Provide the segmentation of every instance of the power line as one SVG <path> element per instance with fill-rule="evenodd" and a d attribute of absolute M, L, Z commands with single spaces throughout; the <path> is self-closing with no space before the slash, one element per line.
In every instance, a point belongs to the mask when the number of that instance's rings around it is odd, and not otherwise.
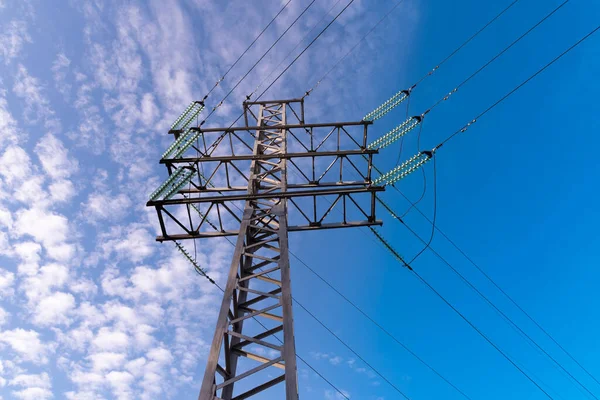
<path fill-rule="evenodd" d="M 395 142 L 423 122 L 425 116 L 441 103 L 449 99 L 461 87 L 477 75 L 517 43 L 525 37 L 549 18 L 571 0 L 566 0 L 558 6 L 510 44 L 498 53 L 482 66 L 474 72 L 451 91 L 436 101 L 433 105 L 420 115 L 408 118 L 400 125 L 382 136 L 374 142 L 369 145 L 370 148 L 383 148 Z M 399 104 L 410 97 L 410 93 L 415 87 L 411 87 L 410 89 L 399 92 L 390 99 L 365 116 L 364 120 L 375 120 L 384 116 Z"/>
<path fill-rule="evenodd" d="M 481 33 L 514 5 L 519 1 L 515 0 L 507 7 L 501 11 L 493 18 L 464 42 L 456 49 L 428 73 L 407 89 L 398 92 L 367 115 L 364 119 L 368 120 L 372 120 L 380 118 L 386 114 L 409 97 L 413 89 L 427 77 L 432 75 L 444 63 L 455 55 L 471 41 Z"/>
<path fill-rule="evenodd" d="M 555 399 L 545 390 L 506 353 L 501 349 L 486 335 L 476 326 L 462 313 L 429 283 L 408 263 L 393 249 L 392 248 L 391 252 L 397 262 L 414 273 L 417 278 L 435 294 L 462 319 L 497 351 L 515 368 L 532 383 L 544 394 L 550 399 L 553 400 Z M 377 238 L 389 249 L 390 246 L 381 235 L 372 228 L 372 232 L 375 233 Z"/>
<path fill-rule="evenodd" d="M 288 0 L 275 16 L 271 20 L 255 38 L 245 50 L 227 70 L 222 76 L 214 85 L 211 89 L 204 97 L 201 101 L 205 101 L 216 88 L 225 78 L 228 74 L 238 63 L 241 59 L 250 49 L 258 40 L 279 16 L 288 6 L 292 0 Z"/>
<path fill-rule="evenodd" d="M 382 17 L 370 30 L 366 32 L 358 42 L 343 56 L 318 80 L 313 87 L 306 91 L 303 98 L 307 97 L 312 91 L 316 89 L 325 78 L 347 57 L 365 40 L 367 36 L 371 33 L 392 13 L 404 0 L 400 0 L 387 12 Z"/>
<path fill-rule="evenodd" d="M 478 115 L 472 120 L 449 136 L 441 142 L 430 151 L 423 151 L 418 153 L 409 160 L 403 164 L 402 168 L 396 168 L 384 175 L 374 164 L 373 167 L 381 176 L 373 182 L 376 183 L 386 181 L 388 185 L 406 176 L 431 159 L 438 149 L 461 132 L 464 132 L 479 119 L 509 97 L 518 90 L 576 47 L 594 34 L 600 29 L 599 25 L 579 40 L 533 74 Z"/>
<path fill-rule="evenodd" d="M 566 0 L 558 6 L 529 29 L 493 57 L 485 64 L 475 71 L 458 85 L 450 92 L 446 95 L 440 99 L 424 113 L 424 115 L 430 112 L 438 105 L 442 102 L 446 100 L 460 88 L 468 82 L 482 71 L 516 44 L 531 33 L 534 30 L 559 10 L 571 0 Z"/>
<path fill-rule="evenodd" d="M 410 398 L 384 375 L 374 367 L 362 356 L 357 352 L 340 337 L 336 334 L 320 319 L 303 305 L 296 298 L 292 296 L 293 301 L 299 306 L 332 335 L 366 365 L 370 368 L 382 379 L 387 383 L 396 391 L 404 397 L 405 399 L 410 400 Z M 176 246 L 193 265 L 198 273 L 208 279 L 212 283 L 216 285 L 223 291 L 210 277 L 189 255 L 182 245 L 175 241 Z M 297 256 L 293 253 L 290 252 L 292 255 L 308 268 L 312 271 L 313 270 Z M 441 377 L 461 393 L 464 395 L 461 391 L 444 378 Z M 226 237 L 227 241 L 234 247 L 236 245 Z M 396 339 L 395 340 L 408 350 L 408 349 Z M 264 273 L 265 276 L 269 277 L 268 273 Z M 257 269 L 262 271 L 262 267 Z M 267 329 L 262 323 L 263 328 Z M 261 323 L 254 318 L 259 324 Z M 274 334 L 273 336 L 279 340 Z M 336 290 L 337 293 L 341 294 Z M 435 372 L 437 372 L 430 367 Z M 373 320 L 369 317 L 370 320 Z M 330 287 L 334 287 L 330 285 Z"/>
<path fill-rule="evenodd" d="M 310 311 L 305 307 L 296 299 L 294 299 L 295 303 L 299 306 L 306 312 L 325 329 L 333 336 L 366 365 L 370 368 L 381 378 L 397 392 L 405 398 L 405 399 L 410 400 L 408 396 L 393 383 L 367 361 L 349 345 L 335 333 L 317 317 Z"/>
<path fill-rule="evenodd" d="M 598 26 L 583 37 L 528 78 L 496 102 L 481 113 L 472 121 L 460 130 L 455 132 L 442 142 L 435 149 L 439 148 L 448 141 L 460 132 L 464 132 L 469 126 L 507 98 L 554 63 L 572 50 L 599 30 L 600 30 L 600 26 Z M 472 325 L 465 317 L 437 292 L 419 275 L 415 272 L 421 281 L 428 286 L 443 300 L 475 329 L 479 332 L 481 332 Z M 550 398 L 549 394 L 543 390 L 540 386 L 514 363 L 507 355 L 503 354 L 505 358 L 510 361 L 517 368 L 531 381 Z M 540 347 L 540 349 L 554 361 L 589 393 L 595 398 L 596 398 L 592 393 L 558 363 Z M 481 333 L 480 334 L 493 345 L 490 340 Z M 405 266 L 410 267 L 410 263 L 404 262 Z M 501 350 L 494 345 L 495 348 L 500 351 Z M 531 338 L 533 343 L 537 345 Z M 387 246 L 389 244 L 383 243 Z M 498 311 L 497 307 L 494 306 Z"/>
<path fill-rule="evenodd" d="M 295 258 L 306 268 L 349 304 L 365 317 L 368 320 L 389 337 L 420 362 L 433 372 L 445 382 L 463 396 L 467 399 L 472 399 L 439 372 L 420 357 L 396 337 L 381 325 L 355 303 L 342 293 L 332 284 L 300 258 L 290 250 L 290 254 Z"/>
<path fill-rule="evenodd" d="M 463 314 L 442 295 L 419 274 L 413 268 L 412 271 L 419 280 L 431 290 L 445 303 L 470 326 L 494 348 L 522 374 L 540 390 L 544 394 L 550 399 L 553 400 L 553 397 L 546 391 L 517 364 L 503 351 L 490 339 L 480 330 Z"/>
<path fill-rule="evenodd" d="M 317 0 L 312 0 L 296 18 L 276 40 L 272 44 L 263 54 L 251 67 L 238 81 L 229 91 L 219 103 L 213 108 L 209 114 L 200 124 L 201 127 L 206 121 L 224 102 L 233 92 L 241 83 L 268 54 L 283 37 L 296 23 L 308 10 L 315 2 Z"/>
<path fill-rule="evenodd" d="M 257 91 L 279 68 L 289 57 L 315 29 L 331 12 L 342 0 L 337 0 L 330 8 L 321 18 L 318 22 L 316 22 L 310 30 L 299 40 L 295 46 L 280 62 L 257 86 L 254 90 L 253 93 Z"/>
<path fill-rule="evenodd" d="M 468 400 L 472 399 L 452 383 L 434 368 L 431 366 L 393 335 L 379 324 L 365 312 L 320 275 L 298 256 L 290 250 L 290 254 L 300 262 L 304 266 L 346 301 L 362 314 L 377 327 L 438 376 Z M 351 347 L 345 342 L 329 328 L 317 317 L 310 311 L 300 303 L 296 298 L 292 299 L 314 319 L 335 337 L 341 343 L 399 393 L 407 399 L 409 399 L 404 393 L 387 378 L 370 364 Z M 195 261 L 191 259 L 183 247 L 176 242 L 176 245 L 193 265 L 198 273 L 204 276 L 212 283 L 214 283 L 204 270 L 199 267 Z M 207 217 L 206 220 L 211 227 L 217 231 L 220 231 Z M 235 247 L 235 245 L 228 237 L 224 237 L 230 244 Z M 324 380 L 328 380 L 321 376 Z M 195 210 L 200 213 L 197 209 Z"/>
<path fill-rule="evenodd" d="M 418 259 L 430 246 L 433 240 L 435 232 L 436 221 L 437 215 L 437 177 L 436 158 L 434 154 L 433 159 L 434 164 L 433 169 L 434 182 L 433 187 L 434 204 L 433 207 L 433 217 L 431 234 L 429 239 L 426 243 L 423 241 L 425 243 L 425 247 L 416 254 L 407 264 L 411 264 Z M 398 221 L 403 222 L 400 218 L 396 218 Z"/>
<path fill-rule="evenodd" d="M 314 43 L 332 24 L 336 21 L 339 16 L 343 14 L 346 9 L 356 0 L 350 0 L 350 1 L 321 31 L 292 61 L 275 79 L 258 97 L 259 98 L 267 92 L 278 80 Z"/>
<path fill-rule="evenodd" d="M 404 226 L 419 240 L 426 245 L 419 255 L 428 248 L 435 255 L 456 275 L 502 317 L 523 337 L 528 340 L 542 353 L 546 356 L 558 367 L 565 373 L 575 382 L 579 385 L 577 389 L 581 390 L 579 386 L 582 388 L 595 399 L 598 399 L 591 391 L 576 378 L 560 363 L 543 348 L 529 335 L 522 329 L 508 316 L 501 310 L 486 296 L 463 275 L 449 262 L 430 246 L 431 241 L 427 242 L 422 238 L 404 221 L 398 217 L 392 209 L 378 197 L 378 200 L 395 219 Z M 436 230 L 435 219 L 432 223 L 432 230 Z M 412 261 L 416 260 L 416 257 L 407 264 L 412 265 Z"/>
<path fill-rule="evenodd" d="M 460 247 L 437 225 L 435 225 L 435 229 L 439 233 L 467 260 L 501 293 L 518 309 L 537 327 L 560 349 L 593 380 L 597 383 L 600 384 L 597 378 L 592 374 L 567 350 L 529 313 L 511 296 L 478 264 Z M 410 205 L 410 209 L 414 208 L 428 223 L 432 224 L 432 222 L 425 213 L 416 206 L 416 203 L 412 202 L 401 190 L 394 185 L 391 186 L 407 200 Z M 431 248 L 432 252 L 436 254 L 433 248 Z M 402 220 L 402 215 L 398 219 Z"/>
<path fill-rule="evenodd" d="M 355 0 L 350 0 L 350 2 L 328 23 L 317 35 L 287 66 L 269 85 L 256 99 L 256 101 L 260 99 L 291 67 L 319 38 L 346 10 Z M 236 122 L 245 114 L 241 113 L 232 123 L 229 127 L 233 127 Z M 255 92 L 258 88 L 247 96 L 249 100 L 251 96 L 255 94 Z"/>
<path fill-rule="evenodd" d="M 490 111 L 503 101 L 541 73 L 565 55 L 594 34 L 600 29 L 600 25 L 594 29 L 560 54 L 536 72 L 505 95 L 474 118 L 473 120 L 460 129 L 456 131 L 436 146 L 437 150 L 450 140 L 460 133 L 466 131 L 470 125 L 474 123 L 484 115 Z"/>
<path fill-rule="evenodd" d="M 413 88 L 415 87 L 425 79 L 433 74 L 436 70 L 440 68 L 442 64 L 443 64 L 450 59 L 470 42 L 475 38 L 506 12 L 520 0 L 515 0 L 508 5 L 508 6 L 495 16 L 489 21 L 481 28 L 465 41 L 445 58 L 434 67 L 430 72 L 426 74 L 415 83 L 412 87 Z"/>

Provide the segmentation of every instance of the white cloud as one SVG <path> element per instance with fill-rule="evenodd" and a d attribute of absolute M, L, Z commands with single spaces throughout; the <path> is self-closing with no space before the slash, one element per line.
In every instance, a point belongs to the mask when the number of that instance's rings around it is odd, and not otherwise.
<path fill-rule="evenodd" d="M 65 216 L 40 207 L 35 207 L 27 209 L 18 211 L 17 216 L 15 232 L 19 235 L 29 235 L 42 244 L 50 256 L 55 259 L 61 261 L 69 261 L 75 253 L 75 246 L 65 243 L 74 235 L 69 226 L 69 221 Z"/>
<path fill-rule="evenodd" d="M 65 324 L 69 324 L 71 320 L 71 315 L 75 308 L 75 299 L 72 294 L 63 292 L 57 292 L 41 299 L 35 309 L 33 322 L 40 325 L 47 326 L 53 326 Z"/>
<path fill-rule="evenodd" d="M 0 327 L 5 324 L 6 324 L 10 316 L 10 313 L 5 310 L 1 307 L 0 308 Z M 1 370 L 0 372 L 1 374 Z"/>
<path fill-rule="evenodd" d="M 44 364 L 48 363 L 48 354 L 53 351 L 54 347 L 49 344 L 43 344 L 39 337 L 39 333 L 33 330 L 26 330 L 19 328 L 0 332 L 0 343 L 4 343 L 10 346 L 14 352 L 18 354 L 24 361 L 29 361 L 38 364 Z"/>
<path fill-rule="evenodd" d="M 27 374 L 18 375 L 9 381 L 9 385 L 24 388 L 21 390 L 12 392 L 13 396 L 20 399 L 27 400 L 40 400 L 51 399 L 53 396 L 51 389 L 52 388 L 50 378 L 46 372 L 41 374 L 35 374 L 25 375 Z"/>
<path fill-rule="evenodd" d="M 0 90 L 0 132 L 2 132 L 2 135 L 0 135 L 0 149 L 4 148 L 5 145 L 16 144 L 19 142 L 19 133 L 16 122 L 9 111 L 6 99 L 3 96 L 4 94 L 2 90 Z"/>
<path fill-rule="evenodd" d="M 97 349 L 105 351 L 119 351 L 126 350 L 130 343 L 129 336 L 125 333 L 121 331 L 117 330 L 113 330 L 106 327 L 102 327 L 99 331 L 95 338 L 93 339 L 92 343 Z"/>
<path fill-rule="evenodd" d="M 0 267 L 0 294 L 4 297 L 12 297 L 14 291 L 13 287 L 14 281 L 14 273 L 6 270 Z"/>
<path fill-rule="evenodd" d="M 80 115 L 80 122 L 76 130 L 68 133 L 69 138 L 73 140 L 80 146 L 88 149 L 95 154 L 100 154 L 104 151 L 106 144 L 107 126 L 100 112 L 100 108 L 94 102 L 93 92 L 96 87 L 93 83 L 89 83 L 86 76 L 82 75 L 78 81 L 79 85 L 76 92 L 76 98 L 74 104 Z"/>
<path fill-rule="evenodd" d="M 78 162 L 69 155 L 67 150 L 61 141 L 51 134 L 48 134 L 41 139 L 36 146 L 36 152 L 46 173 L 53 179 L 62 179 L 67 178 L 77 171 L 78 167 Z"/>
<path fill-rule="evenodd" d="M 351 398 L 350 393 L 346 390 L 340 389 L 341 393 L 331 390 L 325 390 L 325 399 L 330 400 L 344 400 L 348 398 Z"/>
<path fill-rule="evenodd" d="M 29 178 L 32 173 L 30 159 L 26 152 L 21 147 L 15 146 L 10 146 L 5 151 L 0 158 L 0 174 L 8 184 L 13 184 L 22 182 Z"/>
<path fill-rule="evenodd" d="M 124 371 L 110 371 L 106 376 L 107 380 L 111 386 L 114 394 L 117 399 L 131 399 L 131 385 L 134 380 L 133 375 L 128 372 Z"/>
<path fill-rule="evenodd" d="M 28 34 L 25 22 L 14 20 L 8 23 L 3 24 L 0 33 L 0 58 L 4 58 L 5 64 L 7 64 L 19 54 L 24 43 L 32 41 Z"/>
<path fill-rule="evenodd" d="M 18 386 L 28 388 L 30 387 L 51 388 L 51 384 L 49 376 L 46 372 L 41 374 L 25 374 L 19 375 L 10 380 L 9 385 L 14 386 Z"/>
<path fill-rule="evenodd" d="M 38 303 L 43 297 L 47 297 L 52 289 L 57 289 L 63 287 L 67 282 L 69 275 L 68 268 L 62 264 L 52 263 L 40 268 L 38 272 L 27 277 L 21 284 L 20 289 L 24 291 L 30 303 Z"/>
<path fill-rule="evenodd" d="M 29 388 L 18 391 L 12 391 L 12 395 L 16 398 L 24 400 L 42 400 L 51 399 L 54 397 L 52 393 L 49 389 L 45 389 L 36 387 L 32 388 Z"/>
<path fill-rule="evenodd" d="M 72 292 L 79 294 L 86 298 L 90 297 L 96 294 L 98 289 L 97 285 L 91 280 L 83 278 L 80 278 L 76 281 L 71 283 L 69 287 Z"/>
<path fill-rule="evenodd" d="M 13 246 L 15 254 L 19 256 L 24 263 L 19 264 L 18 270 L 20 274 L 32 275 L 36 274 L 39 268 L 40 255 L 42 248 L 40 244 L 30 241 L 25 241 L 17 243 Z"/>
<path fill-rule="evenodd" d="M 91 221 L 102 220 L 117 220 L 123 218 L 130 210 L 131 202 L 129 198 L 126 194 L 122 193 L 115 195 L 108 193 L 91 193 L 88 198 L 88 200 L 82 207 L 85 213 L 85 217 Z"/>
<path fill-rule="evenodd" d="M 106 239 L 100 245 L 103 252 L 103 257 L 108 258 L 112 253 L 117 253 L 120 257 L 128 259 L 133 263 L 137 263 L 143 260 L 153 254 L 155 249 L 155 241 L 153 236 L 144 228 L 137 224 L 133 224 L 125 228 L 114 227 L 109 233 L 105 235 Z"/>
<path fill-rule="evenodd" d="M 106 352 L 102 352 L 98 353 L 95 353 L 87 357 L 92 363 L 92 369 L 97 372 L 100 372 L 108 370 L 113 370 L 121 367 L 124 363 L 126 359 L 126 355 L 122 353 Z"/>
<path fill-rule="evenodd" d="M 66 180 L 62 179 L 51 183 L 48 188 L 50 192 L 51 197 L 54 203 L 64 203 L 69 201 L 75 196 L 76 192 L 74 184 L 70 180 Z"/>
<path fill-rule="evenodd" d="M 71 90 L 72 85 L 66 79 L 69 69 L 71 62 L 69 58 L 63 53 L 58 53 L 54 62 L 51 69 L 52 69 L 57 90 L 67 99 L 69 95 Z"/>
<path fill-rule="evenodd" d="M 39 83 L 38 79 L 31 76 L 23 65 L 19 65 L 13 88 L 14 93 L 19 97 L 23 99 L 25 103 L 24 112 L 24 117 L 27 123 L 32 124 L 36 124 L 43 119 L 45 128 L 53 132 L 59 131 L 61 125 L 50 105 L 49 101 L 44 94 L 44 87 Z"/>

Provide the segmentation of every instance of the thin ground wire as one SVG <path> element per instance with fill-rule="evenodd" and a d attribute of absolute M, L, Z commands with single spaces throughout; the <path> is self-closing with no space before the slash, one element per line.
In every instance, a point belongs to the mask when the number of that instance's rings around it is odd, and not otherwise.
<path fill-rule="evenodd" d="M 350 5 L 352 5 L 355 0 L 351 0 L 323 29 L 302 51 L 302 52 L 297 55 L 292 61 L 275 79 L 257 98 L 261 98 L 278 80 L 282 76 L 314 43 L 337 19 L 341 15 L 343 14 Z"/>
<path fill-rule="evenodd" d="M 328 384 L 347 400 L 350 400 L 346 395 L 326 378 L 299 355 L 296 352 L 296 357 L 299 359 L 315 373 Z M 204 271 L 202 271 L 204 277 L 214 284 L 224 293 L 224 290 Z M 254 320 L 266 330 L 268 328 L 260 322 L 256 317 L 252 317 L 253 321 Z M 214 229 L 218 231 L 217 227 L 211 222 L 206 218 L 207 223 Z M 224 237 L 235 249 L 235 245 L 228 237 L 224 236 Z M 283 343 L 275 333 L 271 335 L 281 343 Z M 308 310 L 302 306 L 301 307 L 310 314 Z M 238 204 L 233 203 L 237 208 L 241 210 L 237 205 Z M 317 319 L 317 321 L 324 326 L 322 322 Z M 290 251 L 294 257 L 299 258 Z M 352 350 L 359 358 L 360 356 Z M 219 190 L 218 193 L 223 194 Z M 293 297 L 292 301 L 296 301 Z M 365 364 L 369 365 L 365 360 Z M 382 380 L 386 378 L 382 376 Z M 341 342 L 346 346 L 346 343 Z M 371 367 L 374 371 L 376 370 Z M 338 340 L 342 340 L 338 338 Z"/>
<path fill-rule="evenodd" d="M 397 217 L 401 219 L 403 218 L 407 215 L 409 214 L 413 207 L 417 207 L 415 206 L 422 201 L 425 196 L 427 189 L 427 182 L 426 175 L 425 171 L 423 167 L 419 168 L 421 169 L 423 177 L 423 190 L 421 194 L 421 195 L 417 201 L 413 203 L 411 201 L 411 205 L 401 216 Z"/>
<path fill-rule="evenodd" d="M 365 40 L 367 36 L 371 33 L 405 0 L 399 0 L 391 9 L 386 12 L 383 16 L 360 40 L 341 58 L 317 81 L 313 87 L 306 91 L 306 92 L 302 98 L 308 97 L 312 91 L 316 89 L 325 78 L 344 60 Z"/>
<path fill-rule="evenodd" d="M 432 75 L 436 71 L 440 68 L 440 66 L 450 59 L 476 37 L 480 34 L 507 11 L 519 1 L 515 0 L 510 4 L 482 27 L 445 58 L 439 63 L 429 72 L 426 74 L 408 89 L 408 95 L 410 95 L 410 92 L 420 83 L 426 78 Z"/>
<path fill-rule="evenodd" d="M 284 36 L 308 10 L 315 2 L 317 0 L 312 0 L 296 18 L 276 40 L 272 44 L 263 54 L 252 66 L 238 81 L 229 91 L 224 97 L 211 111 L 204 119 L 200 125 L 203 125 L 206 121 L 224 102 L 242 82 L 254 69 L 267 55 Z"/>
<path fill-rule="evenodd" d="M 552 60 L 536 72 L 505 95 L 474 118 L 474 119 L 462 128 L 458 130 L 445 139 L 435 147 L 438 149 L 450 140 L 460 133 L 466 131 L 468 127 L 494 108 L 503 101 L 541 73 L 565 55 L 594 34 L 600 29 L 600 25 L 599 25 L 583 37 Z"/>
<path fill-rule="evenodd" d="M 585 395 L 582 389 L 594 398 L 598 398 L 584 385 L 567 370 L 553 357 L 544 349 L 529 335 L 525 332 L 508 316 L 502 311 L 486 296 L 463 275 L 449 262 L 430 246 L 431 241 L 427 242 L 422 238 L 407 223 L 397 216 L 395 212 L 384 202 L 377 198 L 377 199 L 392 216 L 396 220 L 403 225 L 420 241 L 425 245 L 424 250 L 428 249 L 437 257 L 458 277 L 471 289 L 479 296 L 502 318 L 508 323 L 511 328 L 527 341 L 527 343 L 539 353 L 546 356 L 552 361 L 555 368 L 568 376 L 573 381 L 578 384 L 577 388 Z M 431 229 L 436 230 L 434 221 Z M 407 263 L 412 265 L 414 259 Z"/>
<path fill-rule="evenodd" d="M 494 348 L 522 374 L 550 399 L 553 400 L 555 399 L 550 395 L 514 361 L 503 351 L 496 345 L 468 319 L 457 309 L 418 274 L 413 270 L 412 266 L 408 263 L 392 248 L 385 241 L 380 234 L 371 227 L 370 226 L 371 231 L 385 247 L 389 251 L 390 251 L 401 265 L 414 272 L 417 277 L 439 297 L 472 328 Z M 365 231 L 361 229 L 361 232 L 365 233 Z M 373 165 L 375 169 L 377 168 Z"/>
<path fill-rule="evenodd" d="M 516 44 L 531 33 L 534 30 L 562 8 L 571 0 L 566 0 L 559 5 L 520 36 L 493 57 L 485 64 L 475 71 L 458 85 L 450 92 L 446 95 L 441 98 L 435 103 L 426 111 L 425 111 L 424 115 L 430 112 L 438 105 L 442 102 L 446 100 L 460 88 L 476 76 L 482 71 Z"/>
<path fill-rule="evenodd" d="M 271 20 L 255 38 L 239 57 L 236 60 L 226 71 L 210 90 L 204 97 L 201 101 L 205 101 L 216 88 L 225 78 L 228 74 L 238 63 L 243 57 L 265 32 L 288 6 L 292 0 L 288 0 L 275 16 Z"/>
<path fill-rule="evenodd" d="M 334 337 L 339 342 L 345 347 L 353 354 L 359 359 L 377 375 L 382 379 L 396 391 L 406 399 L 409 400 L 411 399 L 400 389 L 380 372 L 375 368 L 363 357 L 357 352 L 340 337 L 335 333 L 326 325 L 313 313 L 300 303 L 296 298 L 292 296 L 292 301 L 296 304 L 301 308 Z M 270 278 L 269 274 L 265 273 L 264 275 L 269 278 Z M 260 271 L 263 271 L 262 267 L 257 269 Z"/>

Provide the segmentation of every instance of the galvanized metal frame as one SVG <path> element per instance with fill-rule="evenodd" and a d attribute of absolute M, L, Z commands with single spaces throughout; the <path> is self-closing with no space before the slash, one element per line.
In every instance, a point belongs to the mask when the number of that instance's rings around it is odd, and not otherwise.
<path fill-rule="evenodd" d="M 367 150 L 367 133 L 370 122 L 361 121 L 355 122 L 305 124 L 303 99 L 244 102 L 245 126 L 224 128 L 188 128 L 198 133 L 196 142 L 181 157 L 161 159 L 171 175 L 180 168 L 194 168 L 194 178 L 172 198 L 149 201 L 147 205 L 156 209 L 161 231 L 158 241 L 227 236 L 238 236 L 199 397 L 200 400 L 228 400 L 249 398 L 284 381 L 286 400 L 298 399 L 288 248 L 288 232 L 321 229 L 381 225 L 375 214 L 376 193 L 384 188 L 371 184 L 372 157 L 378 150 Z M 281 375 L 274 376 L 267 372 L 277 368 L 284 370 Z M 281 331 L 284 335 L 281 343 L 274 336 Z M 294 216 L 295 224 L 289 224 L 290 211 Z M 177 140 L 182 131 L 171 130 Z M 262 350 L 253 352 L 253 346 Z"/>

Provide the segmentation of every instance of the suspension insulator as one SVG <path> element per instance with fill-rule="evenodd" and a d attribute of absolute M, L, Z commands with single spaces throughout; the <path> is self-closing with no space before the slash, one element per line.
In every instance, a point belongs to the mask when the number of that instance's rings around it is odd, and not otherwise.
<path fill-rule="evenodd" d="M 163 201 L 164 200 L 168 199 L 174 195 L 184 186 L 192 179 L 195 169 L 187 167 L 185 167 L 177 170 L 162 184 L 150 195 L 150 200 L 156 200 L 162 197 Z"/>
<path fill-rule="evenodd" d="M 430 160 L 433 155 L 433 151 L 424 151 L 415 155 L 397 167 L 377 178 L 373 182 L 374 185 L 388 184 L 392 184 L 402 179 L 418 169 Z"/>
<path fill-rule="evenodd" d="M 371 112 L 366 115 L 363 119 L 365 121 L 374 121 L 384 116 L 394 108 L 400 104 L 409 97 L 411 91 L 407 90 L 403 90 L 393 95 L 390 99 L 389 99 Z"/>
<path fill-rule="evenodd" d="M 171 126 L 170 130 L 182 130 L 186 129 L 193 120 L 204 108 L 204 103 L 197 101 L 193 101 L 183 112 L 175 121 Z"/>
<path fill-rule="evenodd" d="M 416 127 L 420 124 L 422 120 L 422 116 L 415 116 L 409 118 L 401 124 L 391 130 L 367 146 L 370 149 L 380 149 L 388 146 L 396 141 L 405 135 Z"/>

